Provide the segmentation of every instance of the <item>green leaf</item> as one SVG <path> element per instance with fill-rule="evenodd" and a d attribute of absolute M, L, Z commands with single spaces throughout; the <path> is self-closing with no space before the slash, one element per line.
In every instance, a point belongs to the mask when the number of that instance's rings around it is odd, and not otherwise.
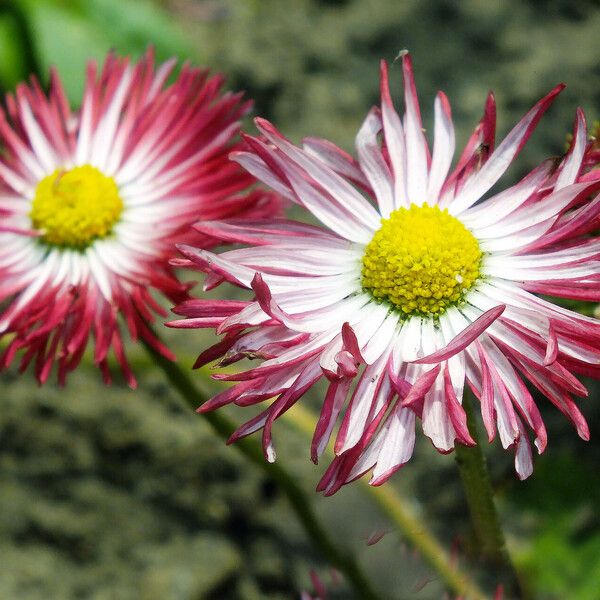
<path fill-rule="evenodd" d="M 191 46 L 172 23 L 167 13 L 146 1 L 120 0 L 78 0 L 70 2 L 60 1 L 23 0 L 22 5 L 32 31 L 32 36 L 35 41 L 35 50 L 45 78 L 51 65 L 57 66 L 69 98 L 75 105 L 80 103 L 84 85 L 85 63 L 90 59 L 101 61 L 111 48 L 121 54 L 141 55 L 149 45 L 155 46 L 158 60 L 163 60 L 173 55 L 187 59 L 192 53 Z"/>
<path fill-rule="evenodd" d="M 18 29 L 12 17 L 9 13 L 0 13 L 0 86 L 5 90 L 13 89 L 19 81 L 23 79 L 26 75 L 25 63 L 18 33 Z"/>

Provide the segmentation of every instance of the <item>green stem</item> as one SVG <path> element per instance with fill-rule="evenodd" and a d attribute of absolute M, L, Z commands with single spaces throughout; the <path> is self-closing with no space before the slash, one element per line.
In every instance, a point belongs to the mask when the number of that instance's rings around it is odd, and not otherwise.
<path fill-rule="evenodd" d="M 285 493 L 296 515 L 314 546 L 328 562 L 342 573 L 360 600 L 378 600 L 380 597 L 373 588 L 352 555 L 337 547 L 318 519 L 309 499 L 302 489 L 279 463 L 270 464 L 265 459 L 260 444 L 253 438 L 243 438 L 232 446 L 245 457 L 264 471 L 266 475 L 276 483 L 279 489 Z M 181 395 L 189 407 L 194 410 L 204 401 L 203 394 L 195 387 L 187 373 L 183 371 L 179 365 L 170 361 L 146 344 L 147 350 L 173 386 Z M 202 416 L 220 438 L 227 439 L 236 428 L 232 421 L 221 413 L 207 413 Z"/>
<path fill-rule="evenodd" d="M 395 492 L 391 486 L 376 488 L 371 486 L 365 481 L 371 496 L 381 509 L 399 528 L 407 539 L 429 565 L 437 573 L 448 588 L 465 600 L 486 600 L 486 596 L 476 583 L 472 580 L 452 562 L 451 558 L 432 533 L 427 530 L 424 525 L 407 507 L 406 503 L 396 496 Z"/>
<path fill-rule="evenodd" d="M 411 510 L 409 502 L 400 496 L 398 492 L 389 483 L 381 487 L 374 487 L 369 485 L 366 479 L 362 478 L 360 482 L 363 491 L 370 497 L 430 566 L 440 577 L 446 587 L 459 597 L 469 600 L 486 600 L 486 595 L 470 577 L 456 565 L 452 561 L 447 552 L 422 520 Z M 292 412 L 284 413 L 283 418 L 299 431 L 311 436 L 316 418 L 309 410 L 297 405 Z"/>
<path fill-rule="evenodd" d="M 494 502 L 492 486 L 481 444 L 477 434 L 477 429 L 474 418 L 471 395 L 465 392 L 463 406 L 467 415 L 467 422 L 469 430 L 476 443 L 472 448 L 457 444 L 456 449 L 456 460 L 468 505 L 471 519 L 482 557 L 494 567 L 495 575 L 498 579 L 497 584 L 503 584 L 507 597 L 524 597 L 518 575 L 510 558 Z"/>

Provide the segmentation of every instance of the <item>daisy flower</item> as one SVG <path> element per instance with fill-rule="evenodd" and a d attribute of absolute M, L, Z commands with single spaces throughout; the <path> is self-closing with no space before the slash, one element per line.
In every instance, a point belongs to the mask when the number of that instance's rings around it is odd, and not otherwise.
<path fill-rule="evenodd" d="M 6 341 L 0 367 L 6 367 L 20 353 L 22 370 L 33 361 L 38 381 L 46 382 L 56 361 L 59 382 L 78 365 L 91 335 L 94 339 L 94 359 L 109 381 L 107 357 L 111 348 L 130 386 L 136 385 L 122 346 L 125 330 L 134 339 L 142 338 L 166 356 L 172 353 L 156 339 L 148 325 L 155 313 L 163 314 L 153 290 L 178 303 L 186 296 L 187 286 L 179 282 L 168 262 L 174 242 L 190 240 L 189 225 L 201 218 L 216 219 L 241 213 L 254 217 L 267 215 L 272 197 L 256 192 L 245 198 L 239 193 L 255 180 L 227 158 L 239 129 L 239 120 L 250 108 L 239 94 L 221 93 L 223 78 L 185 65 L 171 85 L 167 83 L 177 62 L 173 59 L 155 68 L 151 49 L 136 65 L 110 54 L 99 74 L 95 63 L 89 62 L 81 110 L 75 112 L 69 107 L 59 76 L 52 71 L 49 93 L 45 95 L 35 78 L 6 97 L 6 111 L 0 110 L 0 280 L 0 337 Z M 198 238 L 205 247 L 210 240 Z"/>
<path fill-rule="evenodd" d="M 262 429 L 265 456 L 273 461 L 272 423 L 323 378 L 327 384 L 310 452 L 316 463 L 335 430 L 335 458 L 318 486 L 328 494 L 370 470 L 372 485 L 380 485 L 409 460 L 413 452 L 417 421 L 440 453 L 451 452 L 456 443 L 473 445 L 461 400 L 467 385 L 479 400 L 482 419 L 490 442 L 497 434 L 504 448 L 514 448 L 516 471 L 521 479 L 532 472 L 532 456 L 527 429 L 532 430 L 538 453 L 546 447 L 546 429 L 529 387 L 536 388 L 570 419 L 583 439 L 589 439 L 588 427 L 573 398 L 588 393 L 574 374 L 600 376 L 600 322 L 553 304 L 537 294 L 584 300 L 598 300 L 600 240 L 585 235 L 599 224 L 600 196 L 593 197 L 599 182 L 577 180 L 587 147 L 585 120 L 578 110 L 573 144 L 562 161 L 546 161 L 513 186 L 491 193 L 563 86 L 559 85 L 539 101 L 495 148 L 495 97 L 488 96 L 483 117 L 453 168 L 455 136 L 448 99 L 440 91 L 434 103 L 433 147 L 430 151 L 422 126 L 410 55 L 402 56 L 405 116 L 397 114 L 390 95 L 386 63 L 381 64 L 381 106 L 370 110 L 356 138 L 357 160 L 326 140 L 308 138 L 299 149 L 262 118 L 255 121 L 263 137 L 247 137 L 251 151 L 235 153 L 235 160 L 269 186 L 311 213 L 323 226 L 284 220 L 260 220 L 240 224 L 227 220 L 202 224 L 201 231 L 224 240 L 251 246 L 217 254 L 187 246 L 179 248 L 196 267 L 209 273 L 208 287 L 225 280 L 254 291 L 254 301 L 190 300 L 174 310 L 187 318 L 172 325 L 214 327 L 225 338 L 200 356 L 199 364 L 218 358 L 223 366 L 247 357 L 261 359 L 261 364 L 242 372 L 215 375 L 217 379 L 239 382 L 201 407 L 206 411 L 232 402 L 243 407 L 273 398 L 272 404 L 233 434 L 232 441 Z"/>

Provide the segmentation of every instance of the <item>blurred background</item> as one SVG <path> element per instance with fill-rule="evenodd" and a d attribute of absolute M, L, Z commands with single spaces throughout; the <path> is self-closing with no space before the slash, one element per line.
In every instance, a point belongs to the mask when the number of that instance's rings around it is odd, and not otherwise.
<path fill-rule="evenodd" d="M 51 383 L 40 389 L 29 374 L 4 373 L 0 383 L 0 599 L 132 599 L 157 600 L 294 598 L 310 587 L 309 570 L 316 569 L 335 598 L 351 598 L 343 583 L 333 584 L 329 566 L 312 550 L 284 499 L 263 476 L 212 435 L 201 419 L 185 409 L 140 347 L 129 349 L 140 385 L 135 393 L 119 381 L 107 389 L 88 359 L 62 390 Z M 305 134 L 326 137 L 349 149 L 367 109 L 378 100 L 378 59 L 392 60 L 403 47 L 412 50 L 425 123 L 429 123 L 435 90 L 445 89 L 452 104 L 459 140 L 463 142 L 479 118 L 488 88 L 497 92 L 500 137 L 540 97 L 561 80 L 569 85 L 538 129 L 506 181 L 513 180 L 549 154 L 561 154 L 578 104 L 592 120 L 600 114 L 600 3 L 592 0 L 465 1 L 403 0 L 0 0 L 0 87 L 3 94 L 33 72 L 45 73 L 56 64 L 74 106 L 80 102 L 85 60 L 102 59 L 109 49 L 138 56 L 152 43 L 160 60 L 173 56 L 225 72 L 231 89 L 244 89 L 255 101 L 255 113 L 267 117 L 296 142 Z M 511 458 L 494 443 L 487 451 L 502 519 L 513 556 L 534 598 L 597 600 L 600 596 L 600 461 L 598 387 L 592 384 L 590 398 L 580 403 L 592 429 L 592 441 L 585 444 L 548 402 L 539 402 L 549 430 L 549 445 L 528 482 L 516 481 Z M 309 463 L 307 438 L 283 421 L 275 432 L 279 458 L 294 471 L 338 542 L 355 553 L 386 599 L 442 599 L 443 585 L 356 485 L 326 500 L 311 493 L 326 466 Z M 421 435 L 413 461 L 392 479 L 392 484 L 454 553 L 462 566 L 485 580 L 472 544 L 465 503 L 452 456 L 439 456 Z M 163 332 L 187 369 L 210 338 L 195 331 Z M 400 70 L 392 68 L 392 88 L 400 94 Z M 366 545 L 371 534 L 388 532 L 376 545 Z M 318 392 L 306 401 L 318 408 Z"/>

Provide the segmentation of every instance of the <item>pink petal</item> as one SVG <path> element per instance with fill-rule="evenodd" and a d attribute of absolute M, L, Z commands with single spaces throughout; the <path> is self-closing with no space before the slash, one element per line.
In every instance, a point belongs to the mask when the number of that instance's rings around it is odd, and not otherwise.
<path fill-rule="evenodd" d="M 585 117 L 581 108 L 578 108 L 576 112 L 573 139 L 567 155 L 561 166 L 557 180 L 554 187 L 555 191 L 560 189 L 575 182 L 581 169 L 587 143 L 587 131 Z"/>
<path fill-rule="evenodd" d="M 565 84 L 559 84 L 533 107 L 510 132 L 479 171 L 470 178 L 450 206 L 451 214 L 458 214 L 473 204 L 485 194 L 500 178 L 520 151 L 532 133 L 543 114 L 563 88 Z"/>
<path fill-rule="evenodd" d="M 411 407 L 420 400 L 424 398 L 424 397 L 433 385 L 441 369 L 441 364 L 436 364 L 432 369 L 422 372 L 418 377 L 411 387 L 409 392 L 402 401 L 402 405 L 406 407 Z"/>
<path fill-rule="evenodd" d="M 444 386 L 447 402 L 447 410 L 458 439 L 462 444 L 472 446 L 476 445 L 468 430 L 466 414 L 458 400 L 450 377 L 448 366 L 446 366 L 444 372 Z"/>
<path fill-rule="evenodd" d="M 430 204 L 437 203 L 443 185 L 449 170 L 455 150 L 455 136 L 450 104 L 446 96 L 443 92 L 439 92 L 436 98 L 434 108 L 435 115 L 434 136 L 434 142 L 431 165 L 429 172 L 428 185 L 426 199 Z"/>
<path fill-rule="evenodd" d="M 505 305 L 499 305 L 485 312 L 469 325 L 443 348 L 427 356 L 411 361 L 416 364 L 429 364 L 438 363 L 447 359 L 463 350 L 483 333 L 504 311 L 506 307 Z"/>
<path fill-rule="evenodd" d="M 411 56 L 407 53 L 402 56 L 402 62 L 404 81 L 405 103 L 406 112 L 405 117 L 405 127 L 407 162 L 407 189 L 409 201 L 419 204 L 427 197 L 428 148 L 423 132 L 420 111 L 414 77 Z"/>

